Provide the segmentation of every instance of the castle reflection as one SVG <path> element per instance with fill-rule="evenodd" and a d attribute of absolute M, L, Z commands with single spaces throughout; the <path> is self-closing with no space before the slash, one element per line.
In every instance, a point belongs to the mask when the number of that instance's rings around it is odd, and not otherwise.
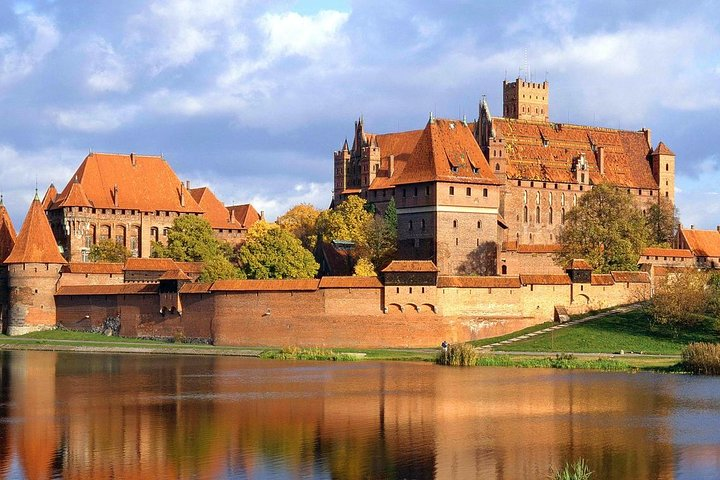
<path fill-rule="evenodd" d="M 83 354 L 22 351 L 0 353 L 0 478 L 65 479 L 138 478 L 355 478 L 545 478 L 550 468 L 580 457 L 587 459 L 597 478 L 676 478 L 676 465 L 707 465 L 720 459 L 720 449 L 712 435 L 705 444 L 676 448 L 673 431 L 677 422 L 677 382 L 688 380 L 673 376 L 608 374 L 543 370 L 455 369 L 423 364 L 358 362 L 343 364 L 267 361 L 226 357 Z M 716 419 L 720 405 L 704 406 L 713 410 Z"/>

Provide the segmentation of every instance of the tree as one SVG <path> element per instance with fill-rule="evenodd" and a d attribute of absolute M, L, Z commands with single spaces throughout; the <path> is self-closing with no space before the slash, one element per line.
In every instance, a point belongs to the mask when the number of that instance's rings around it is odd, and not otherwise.
<path fill-rule="evenodd" d="M 260 221 L 251 226 L 246 242 L 237 250 L 237 260 L 243 273 L 249 278 L 255 279 L 286 278 L 311 278 L 316 275 L 319 267 L 312 254 L 302 246 L 302 242 L 285 229 Z"/>
<path fill-rule="evenodd" d="M 367 224 L 364 243 L 357 245 L 357 256 L 369 259 L 377 271 L 387 264 L 394 256 L 397 250 L 397 228 L 392 228 L 385 217 L 376 216 Z"/>
<path fill-rule="evenodd" d="M 642 214 L 634 205 L 630 194 L 606 184 L 599 184 L 579 199 L 577 207 L 570 210 L 566 216 L 566 221 L 559 232 L 558 241 L 563 247 L 556 260 L 564 265 L 575 258 L 585 258 L 597 272 L 606 273 L 613 270 L 636 270 L 641 250 L 648 245 L 648 229 Z"/>
<path fill-rule="evenodd" d="M 91 262 L 107 262 L 124 263 L 126 259 L 131 256 L 131 252 L 126 248 L 120 244 L 110 239 L 100 240 L 98 244 L 90 246 L 89 258 Z"/>
<path fill-rule="evenodd" d="M 300 239 L 304 247 L 312 252 L 315 247 L 317 237 L 316 232 L 316 226 L 320 211 L 310 204 L 306 203 L 302 203 L 293 207 L 277 219 L 276 223 Z"/>
<path fill-rule="evenodd" d="M 707 272 L 691 269 L 687 269 L 680 272 L 668 275 L 663 283 L 657 287 L 655 292 L 648 305 L 648 312 L 655 323 L 672 327 L 676 333 L 681 326 L 692 326 L 705 320 L 705 314 L 715 305 L 713 295 L 716 291 L 710 276 Z"/>
<path fill-rule="evenodd" d="M 374 266 L 372 262 L 366 258 L 360 258 L 355 265 L 353 274 L 354 276 L 369 277 L 373 277 L 377 275 Z"/>
<path fill-rule="evenodd" d="M 172 258 L 177 261 L 198 262 L 204 262 L 204 268 L 200 277 L 201 281 L 210 282 L 218 279 L 237 278 L 242 274 L 229 262 L 228 253 L 232 251 L 230 247 L 216 239 L 211 226 L 207 220 L 199 216 L 191 215 L 183 215 L 176 218 L 168 231 L 168 240 L 166 246 L 158 242 L 153 243 L 152 257 Z"/>
<path fill-rule="evenodd" d="M 395 232 L 395 236 L 397 236 L 397 232 L 398 222 L 396 202 L 395 203 L 394 197 L 391 197 L 390 201 L 389 201 L 384 214 L 384 218 L 387 223 L 387 228 Z"/>
<path fill-rule="evenodd" d="M 318 232 L 322 237 L 324 241 L 329 242 L 333 240 L 342 240 L 351 241 L 358 245 L 362 245 L 366 243 L 366 239 L 369 226 L 375 216 L 364 208 L 366 203 L 362 198 L 353 195 L 333 209 L 324 211 L 320 214 L 317 222 Z"/>
<path fill-rule="evenodd" d="M 679 216 L 677 208 L 667 199 L 660 197 L 658 203 L 651 205 L 647 212 L 646 221 L 649 229 L 651 245 L 668 246 L 672 243 L 676 235 L 679 224 Z"/>

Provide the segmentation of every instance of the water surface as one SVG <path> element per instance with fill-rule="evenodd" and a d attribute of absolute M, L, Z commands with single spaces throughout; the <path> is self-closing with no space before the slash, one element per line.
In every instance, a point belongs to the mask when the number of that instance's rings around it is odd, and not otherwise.
<path fill-rule="evenodd" d="M 503 479 L 546 478 L 550 468 L 581 457 L 587 459 L 596 479 L 696 479 L 720 477 L 720 379 L 671 375 L 606 373 L 536 369 L 452 368 L 420 363 L 355 362 L 349 363 L 268 361 L 228 357 L 91 354 L 19 351 L 0 353 L 0 479 L 38 478 L 151 478 L 250 479 L 323 478 L 354 479 L 376 478 Z"/>

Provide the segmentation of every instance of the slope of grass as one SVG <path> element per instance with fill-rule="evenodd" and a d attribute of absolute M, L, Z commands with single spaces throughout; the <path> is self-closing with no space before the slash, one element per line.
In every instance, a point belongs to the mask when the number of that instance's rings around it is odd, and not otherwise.
<path fill-rule="evenodd" d="M 494 337 L 471 341 L 470 343 L 475 347 L 479 347 L 491 344 L 520 336 L 547 328 L 552 326 L 555 324 L 552 322 L 547 322 L 540 324 L 531 326 L 505 335 Z"/>
<path fill-rule="evenodd" d="M 561 329 L 500 347 L 504 351 L 525 351 L 599 353 L 616 353 L 620 351 L 651 354 L 680 354 L 684 346 L 691 342 L 717 342 L 720 338 L 716 323 L 712 318 L 697 326 L 684 328 L 676 332 L 667 327 L 652 324 L 649 317 L 641 309 L 600 318 Z"/>

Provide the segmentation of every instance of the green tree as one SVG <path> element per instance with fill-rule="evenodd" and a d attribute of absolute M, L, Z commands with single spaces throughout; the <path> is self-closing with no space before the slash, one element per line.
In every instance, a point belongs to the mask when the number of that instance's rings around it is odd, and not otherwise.
<path fill-rule="evenodd" d="M 377 271 L 385 266 L 394 256 L 397 250 L 397 229 L 391 227 L 389 223 L 385 217 L 376 216 L 366 225 L 365 239 L 364 243 L 357 245 L 357 255 L 369 259 Z"/>
<path fill-rule="evenodd" d="M 709 310 L 714 308 L 717 281 L 706 272 L 693 269 L 687 269 L 682 271 L 668 275 L 662 284 L 658 285 L 654 294 L 648 304 L 647 310 L 654 322 L 658 324 L 670 326 L 676 334 L 681 327 L 693 326 L 704 321 Z"/>
<path fill-rule="evenodd" d="M 374 266 L 372 262 L 366 258 L 360 258 L 356 263 L 354 269 L 353 276 L 369 277 L 377 276 Z"/>
<path fill-rule="evenodd" d="M 131 252 L 123 246 L 110 239 L 100 240 L 98 244 L 91 246 L 89 254 L 89 258 L 91 262 L 109 262 L 122 263 L 131 256 Z"/>
<path fill-rule="evenodd" d="M 250 228 L 246 242 L 237 250 L 237 260 L 243 273 L 249 278 L 255 279 L 288 278 L 311 278 L 316 275 L 319 267 L 312 254 L 302 246 L 302 242 L 286 230 L 259 220 Z"/>
<path fill-rule="evenodd" d="M 208 221 L 202 217 L 193 215 L 183 215 L 178 217 L 173 221 L 173 225 L 169 228 L 167 246 L 157 242 L 153 243 L 152 257 L 172 258 L 177 261 L 201 262 L 205 264 L 201 277 L 201 281 L 213 281 L 217 279 L 238 278 L 241 274 L 230 262 L 227 256 L 232 249 L 215 238 L 212 228 Z"/>
<path fill-rule="evenodd" d="M 300 239 L 304 247 L 310 251 L 314 250 L 317 238 L 316 230 L 316 226 L 320 211 L 310 204 L 306 203 L 302 203 L 293 207 L 277 219 L 276 223 Z"/>
<path fill-rule="evenodd" d="M 387 223 L 387 227 L 395 232 L 395 236 L 397 236 L 398 219 L 397 214 L 397 210 L 396 203 L 394 197 L 391 197 L 390 201 L 389 201 L 384 214 L 384 218 Z"/>
<path fill-rule="evenodd" d="M 636 270 L 641 250 L 648 245 L 648 229 L 642 214 L 634 205 L 630 194 L 606 184 L 599 184 L 580 198 L 577 206 L 568 212 L 565 223 L 561 228 L 557 240 L 563 247 L 556 260 L 564 265 L 574 258 L 585 258 L 597 272 L 606 273 L 613 270 Z"/>
<path fill-rule="evenodd" d="M 650 245 L 667 246 L 671 245 L 676 235 L 679 224 L 679 216 L 677 208 L 668 200 L 661 197 L 658 203 L 651 205 L 647 212 L 646 221 L 649 229 L 650 239 Z"/>
<path fill-rule="evenodd" d="M 342 240 L 351 241 L 358 245 L 363 245 L 366 243 L 367 235 L 371 222 L 373 221 L 374 215 L 365 209 L 366 202 L 360 197 L 353 195 L 333 209 L 324 211 L 320 214 L 317 223 L 318 231 L 324 241 L 329 242 L 333 240 Z"/>

